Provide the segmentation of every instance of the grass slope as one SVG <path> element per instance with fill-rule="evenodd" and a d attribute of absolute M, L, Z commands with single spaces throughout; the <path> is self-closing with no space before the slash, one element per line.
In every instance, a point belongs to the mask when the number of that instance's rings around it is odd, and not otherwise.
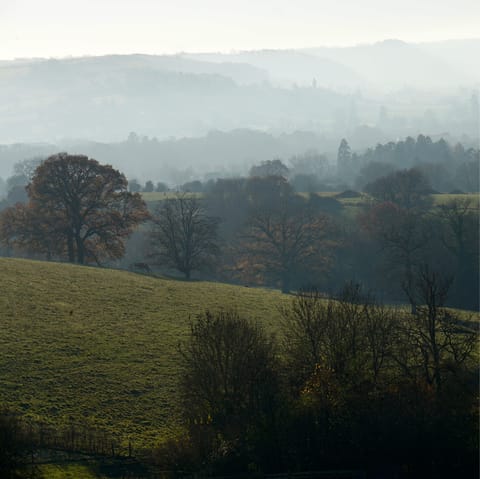
<path fill-rule="evenodd" d="M 153 278 L 128 272 L 63 264 L 0 258 L 0 402 L 12 406 L 28 415 L 59 424 L 69 420 L 87 421 L 119 435 L 124 443 L 131 439 L 135 447 L 153 444 L 176 427 L 177 413 L 175 405 L 178 363 L 177 345 L 187 333 L 191 318 L 198 312 L 230 306 L 274 330 L 279 317 L 278 306 L 289 298 L 276 291 L 202 282 L 185 282 Z"/>
<path fill-rule="evenodd" d="M 431 195 L 434 207 L 445 204 L 453 200 L 462 200 L 469 199 L 471 203 L 470 207 L 472 211 L 477 212 L 480 210 L 480 193 L 454 194 L 443 194 L 435 194 Z M 371 199 L 367 194 L 363 193 L 358 197 L 346 198 L 336 197 L 342 192 L 317 192 L 316 194 L 323 197 L 329 197 L 334 198 L 340 202 L 347 210 L 355 211 L 359 207 L 367 206 Z M 157 192 L 152 192 L 146 193 L 141 193 L 143 198 L 147 203 L 150 209 L 154 209 L 159 201 L 162 201 L 176 197 L 176 192 L 170 192 L 163 193 Z M 186 193 L 186 196 L 190 196 L 200 198 L 204 196 L 202 193 Z M 300 193 L 303 197 L 308 197 L 309 193 Z"/>

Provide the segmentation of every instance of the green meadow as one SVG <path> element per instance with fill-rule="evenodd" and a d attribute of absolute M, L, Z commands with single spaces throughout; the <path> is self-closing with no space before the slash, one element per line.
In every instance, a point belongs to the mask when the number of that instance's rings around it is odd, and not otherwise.
<path fill-rule="evenodd" d="M 105 429 L 125 445 L 131 440 L 134 448 L 152 445 L 178 430 L 178 413 L 176 405 L 179 357 L 178 346 L 188 332 L 190 323 L 196 314 L 208 309 L 236 308 L 239 312 L 263 324 L 270 331 L 275 331 L 279 318 L 279 306 L 290 298 L 274 290 L 228 285 L 210 282 L 187 282 L 151 277 L 118 270 L 84 267 L 67 264 L 0 258 L 0 379 L 0 402 L 30 417 L 59 426 L 72 421 Z"/>
<path fill-rule="evenodd" d="M 480 194 L 476 193 L 458 194 L 451 194 L 444 193 L 440 194 L 433 194 L 432 196 L 434 205 L 440 205 L 456 199 L 465 199 L 469 198 L 472 202 L 471 208 L 478 210 L 480 203 Z M 331 197 L 336 199 L 345 206 L 363 206 L 368 203 L 371 199 L 367 194 L 361 193 L 359 197 L 346 198 L 338 197 L 342 192 L 318 192 L 314 194 L 324 197 Z M 151 192 L 147 193 L 143 192 L 141 194 L 143 198 L 148 204 L 153 205 L 157 202 L 176 197 L 177 193 L 173 192 Z M 195 197 L 200 198 L 204 195 L 201 193 L 184 193 L 188 197 Z M 301 195 L 308 196 L 308 193 L 300 193 Z"/>

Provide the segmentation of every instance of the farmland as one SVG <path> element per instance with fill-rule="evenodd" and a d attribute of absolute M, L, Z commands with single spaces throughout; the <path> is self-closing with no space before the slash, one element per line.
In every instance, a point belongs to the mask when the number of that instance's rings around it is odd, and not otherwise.
<path fill-rule="evenodd" d="M 204 282 L 183 282 L 145 276 L 122 271 L 77 266 L 73 265 L 1 258 L 0 263 L 0 283 L 2 291 L 0 302 L 0 346 L 2 353 L 0 372 L 2 379 L 0 402 L 17 410 L 26 416 L 60 425 L 71 420 L 107 430 L 124 443 L 131 440 L 135 448 L 153 444 L 163 437 L 175 432 L 178 417 L 175 403 L 179 353 L 177 347 L 185 335 L 194 316 L 206 309 L 218 310 L 224 307 L 236 308 L 239 312 L 262 323 L 271 331 L 275 330 L 279 318 L 278 306 L 290 299 L 276 291 Z"/>

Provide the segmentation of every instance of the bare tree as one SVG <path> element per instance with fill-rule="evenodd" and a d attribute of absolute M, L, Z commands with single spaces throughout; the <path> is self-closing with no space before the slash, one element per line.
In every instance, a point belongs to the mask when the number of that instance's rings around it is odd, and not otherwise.
<path fill-rule="evenodd" d="M 335 244 L 332 238 L 334 230 L 332 221 L 326 216 L 314 211 L 301 197 L 294 195 L 286 180 L 271 176 L 268 180 L 257 181 L 256 189 L 252 188 L 250 210 L 241 247 L 240 262 L 243 269 L 249 273 L 254 272 L 264 279 L 270 279 L 280 283 L 282 292 L 289 292 L 296 273 L 306 269 L 324 272 L 332 258 L 331 250 Z M 269 183 L 273 188 L 264 190 Z"/>
<path fill-rule="evenodd" d="M 192 271 L 211 266 L 214 262 L 219 251 L 217 230 L 219 221 L 216 217 L 207 216 L 200 199 L 184 194 L 179 194 L 174 197 L 160 202 L 153 218 L 153 227 L 150 233 L 151 255 L 159 264 L 174 268 L 184 274 L 186 279 L 190 279 Z"/>
<path fill-rule="evenodd" d="M 292 376 L 297 386 L 302 386 L 305 382 L 314 372 L 316 365 L 323 363 L 325 358 L 324 349 L 324 342 L 328 323 L 334 318 L 334 303 L 327 300 L 317 291 L 300 291 L 293 298 L 291 304 L 282 308 L 282 320 L 285 339 L 284 346 L 288 360 L 292 370 Z"/>
<path fill-rule="evenodd" d="M 404 336 L 397 360 L 405 372 L 411 375 L 419 375 L 440 394 L 447 373 L 457 373 L 472 356 L 478 337 L 477 330 L 466 327 L 462 321 L 452 312 L 444 308 L 452 278 L 447 278 L 425 266 L 418 271 L 414 289 L 409 289 L 408 295 L 416 297 L 411 298 L 411 302 L 418 304 L 416 313 L 405 320 L 403 331 Z"/>
<path fill-rule="evenodd" d="M 465 198 L 455 198 L 445 203 L 438 205 L 436 209 L 436 215 L 442 222 L 442 241 L 445 247 L 456 257 L 460 270 L 468 260 L 478 259 L 478 217 L 479 203 L 475 204 L 470 196 Z"/>
<path fill-rule="evenodd" d="M 386 257 L 389 273 L 400 279 L 399 283 L 404 290 L 412 291 L 414 287 L 415 272 L 425 255 L 426 248 L 432 237 L 429 223 L 425 219 L 425 215 L 414 209 L 407 209 L 390 202 L 375 204 L 361 220 L 364 227 L 379 244 Z M 407 291 L 407 297 L 412 301 L 416 297 Z M 415 312 L 416 304 L 411 302 L 412 312 Z"/>
<path fill-rule="evenodd" d="M 475 310 L 479 307 L 479 219 L 478 215 L 479 207 L 478 201 L 474 202 L 470 196 L 465 198 L 456 198 L 436 206 L 434 215 L 438 221 L 437 227 L 440 232 L 440 238 L 445 248 L 453 258 L 455 265 L 455 276 L 453 286 L 453 300 L 458 306 Z"/>
<path fill-rule="evenodd" d="M 315 291 L 300 292 L 294 298 L 290 306 L 282 309 L 285 337 L 285 348 L 294 377 L 296 385 L 301 385 L 313 374 L 319 365 L 333 371 L 342 381 L 352 385 L 359 383 L 365 379 L 376 385 L 382 372 L 385 368 L 390 357 L 394 338 L 395 318 L 396 312 L 376 303 L 373 297 L 362 292 L 360 285 L 353 283 L 347 283 L 336 299 L 327 299 Z"/>
<path fill-rule="evenodd" d="M 241 438 L 247 427 L 268 412 L 276 380 L 275 367 L 275 350 L 273 341 L 265 333 L 261 327 L 250 322 L 233 310 L 216 313 L 206 312 L 197 316 L 196 321 L 192 324 L 190 338 L 181 348 L 183 372 L 180 388 L 184 416 L 190 426 L 203 425 L 212 428 L 229 439 Z"/>

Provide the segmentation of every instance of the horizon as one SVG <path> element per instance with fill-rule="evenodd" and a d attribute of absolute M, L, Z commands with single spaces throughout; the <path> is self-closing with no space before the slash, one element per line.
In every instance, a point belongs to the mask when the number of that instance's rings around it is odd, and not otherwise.
<path fill-rule="evenodd" d="M 35 56 L 21 56 L 8 58 L 0 57 L 0 62 L 39 60 L 63 60 L 85 58 L 116 56 L 171 56 L 194 55 L 206 55 L 213 54 L 226 56 L 245 53 L 258 52 L 272 52 L 299 51 L 321 49 L 344 49 L 373 46 L 393 42 L 402 43 L 406 45 L 418 45 L 437 44 L 451 42 L 476 41 L 480 41 L 480 37 L 470 36 L 471 37 L 453 38 L 447 38 L 435 40 L 423 41 L 412 41 L 399 38 L 386 38 L 369 42 L 360 42 L 348 44 L 323 44 L 308 46 L 291 47 L 265 48 L 261 47 L 249 49 L 211 50 L 198 51 L 200 50 L 187 50 L 168 52 L 150 52 L 142 51 L 120 52 L 107 52 L 75 54 Z"/>
<path fill-rule="evenodd" d="M 293 5 L 285 0 L 265 0 L 260 5 L 251 0 L 245 0 L 241 3 L 207 0 L 200 5 L 192 0 L 184 0 L 171 5 L 151 0 L 138 0 L 133 3 L 128 0 L 84 0 L 81 5 L 73 1 L 49 0 L 40 3 L 32 0 L 2 0 L 0 7 L 0 58 L 4 60 L 27 58 L 56 58 L 138 53 L 160 55 L 169 55 L 181 53 L 224 53 L 243 51 L 298 49 L 329 47 L 348 47 L 380 42 L 386 39 L 398 38 L 407 43 L 427 43 L 451 40 L 466 40 L 478 37 L 478 19 L 480 15 L 480 3 L 474 0 L 459 0 L 453 5 L 438 4 L 435 0 L 425 0 L 420 4 L 414 0 L 407 0 L 401 5 L 396 1 L 364 0 L 361 5 L 353 0 L 344 0 L 341 5 L 332 5 L 325 1 L 299 0 Z"/>

